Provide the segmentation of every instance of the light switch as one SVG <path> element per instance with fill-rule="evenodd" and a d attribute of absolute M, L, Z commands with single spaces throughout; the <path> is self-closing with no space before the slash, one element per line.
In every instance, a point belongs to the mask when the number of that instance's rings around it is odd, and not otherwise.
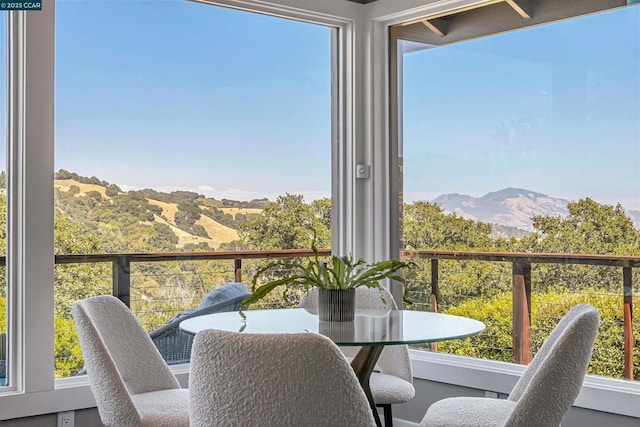
<path fill-rule="evenodd" d="M 366 179 L 370 177 L 370 166 L 368 165 L 363 164 L 359 164 L 357 165 L 356 166 L 356 178 L 359 179 Z"/>

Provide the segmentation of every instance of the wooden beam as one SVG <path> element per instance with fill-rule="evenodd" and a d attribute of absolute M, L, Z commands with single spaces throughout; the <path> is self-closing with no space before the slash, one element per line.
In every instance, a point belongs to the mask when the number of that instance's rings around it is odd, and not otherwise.
<path fill-rule="evenodd" d="M 623 301 L 624 305 L 623 312 L 623 331 L 624 353 L 624 378 L 632 380 L 634 379 L 634 373 L 633 350 L 634 346 L 633 337 L 633 292 L 632 267 L 623 267 Z"/>
<path fill-rule="evenodd" d="M 513 363 L 528 365 L 531 361 L 531 336 L 530 327 L 531 323 L 530 316 L 531 285 L 530 281 L 531 263 L 519 261 L 514 261 L 512 265 L 513 273 L 512 288 L 513 342 Z"/>
<path fill-rule="evenodd" d="M 531 19 L 531 14 L 529 6 L 530 0 L 488 0 L 483 2 L 456 9 L 443 12 L 412 20 L 410 20 L 397 25 L 401 26 L 405 26 L 414 24 L 418 22 L 422 22 L 430 28 L 426 23 L 428 21 L 432 21 L 436 19 L 453 15 L 484 7 L 501 3 L 506 3 L 519 14 L 522 18 Z"/>
<path fill-rule="evenodd" d="M 525 0 L 505 0 L 505 2 L 519 14 L 522 18 L 527 19 L 531 19 L 531 15 L 529 11 L 527 9 L 527 1 Z"/>
<path fill-rule="evenodd" d="M 430 15 L 425 19 L 432 20 L 464 12 L 476 9 L 495 4 L 501 3 L 507 0 L 487 0 L 487 1 L 472 5 L 431 15 Z M 405 26 L 417 23 L 422 21 L 426 18 L 424 17 L 404 22 L 397 25 Z"/>
<path fill-rule="evenodd" d="M 428 29 L 440 37 L 444 37 L 446 33 L 446 30 L 445 30 L 443 25 L 435 23 L 425 19 L 425 20 L 421 21 Z"/>

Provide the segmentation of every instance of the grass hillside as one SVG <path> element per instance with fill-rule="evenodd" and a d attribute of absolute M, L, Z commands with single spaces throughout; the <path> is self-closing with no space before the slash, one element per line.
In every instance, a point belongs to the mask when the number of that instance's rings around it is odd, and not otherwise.
<path fill-rule="evenodd" d="M 59 192 L 56 198 L 58 211 L 88 221 L 96 221 L 92 228 L 101 233 L 105 229 L 104 222 L 111 222 L 115 228 L 122 227 L 118 224 L 126 218 L 137 220 L 138 224 L 150 227 L 148 234 L 160 233 L 163 243 L 174 246 L 176 250 L 191 244 L 203 249 L 209 248 L 216 249 L 223 243 L 229 243 L 237 239 L 237 225 L 251 215 L 261 214 L 262 208 L 254 207 L 265 205 L 263 200 L 247 202 L 226 200 L 222 201 L 205 197 L 196 193 L 182 191 L 169 193 L 161 193 L 151 189 L 125 192 L 115 185 L 94 178 L 85 178 L 69 172 L 60 170 L 55 179 L 55 187 Z M 105 236 L 103 240 L 107 241 L 111 238 Z"/>
<path fill-rule="evenodd" d="M 103 197 L 106 197 L 106 188 L 100 185 L 90 184 L 81 183 L 72 179 L 66 179 L 64 180 L 55 180 L 54 186 L 62 191 L 69 191 L 72 186 L 77 186 L 80 190 L 80 195 L 84 195 L 83 196 L 92 191 L 96 191 L 102 194 Z"/>
<path fill-rule="evenodd" d="M 202 226 L 206 231 L 210 238 L 195 236 L 177 227 L 175 218 L 178 210 L 177 204 L 173 203 L 166 203 L 155 200 L 148 199 L 150 204 L 163 208 L 161 216 L 156 216 L 156 221 L 169 225 L 174 233 L 178 236 L 179 240 L 177 247 L 181 248 L 190 243 L 197 245 L 200 243 L 206 243 L 213 248 L 218 248 L 221 243 L 229 243 L 237 238 L 237 231 L 231 228 L 221 224 L 203 215 L 195 223 Z"/>

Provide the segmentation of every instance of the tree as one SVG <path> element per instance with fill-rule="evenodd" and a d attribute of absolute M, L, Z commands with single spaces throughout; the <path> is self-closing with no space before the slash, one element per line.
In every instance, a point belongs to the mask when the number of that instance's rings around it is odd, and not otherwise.
<path fill-rule="evenodd" d="M 521 240 L 515 250 L 548 253 L 603 254 L 632 255 L 640 255 L 640 230 L 636 229 L 621 205 L 613 206 L 598 203 L 588 197 L 568 204 L 568 217 L 554 217 L 534 216 L 533 225 L 536 231 L 528 237 Z M 546 265 L 536 267 L 536 275 L 534 279 L 535 289 L 567 289 L 578 290 L 592 283 L 598 283 L 602 290 L 615 291 L 620 290 L 622 281 L 621 269 L 576 265 Z M 585 282 L 587 276 L 590 283 Z"/>
<path fill-rule="evenodd" d="M 111 287 L 109 282 L 104 279 L 109 276 L 110 268 L 105 264 L 81 263 L 83 264 L 68 264 L 55 266 L 55 291 L 54 296 L 55 302 L 54 309 L 55 313 L 65 318 L 70 316 L 71 305 L 77 300 L 111 292 Z M 56 254 L 87 254 L 104 252 L 99 240 L 95 235 L 85 232 L 78 223 L 73 223 L 68 216 L 58 215 L 55 220 L 54 229 L 54 249 Z"/>
<path fill-rule="evenodd" d="M 259 250 L 280 249 L 309 249 L 315 235 L 317 239 L 317 248 L 330 247 L 331 243 L 330 218 L 330 201 L 326 199 L 305 204 L 302 195 L 292 195 L 287 193 L 283 196 L 279 196 L 276 201 L 264 209 L 260 215 L 251 216 L 243 223 L 239 225 L 238 231 L 240 244 L 243 249 Z"/>
<path fill-rule="evenodd" d="M 587 197 L 576 202 L 568 203 L 568 217 L 533 216 L 533 225 L 536 232 L 522 241 L 523 248 L 537 252 L 599 254 L 640 255 L 640 230 L 636 229 L 623 207 L 619 204 L 615 206 L 601 204 Z"/>
<path fill-rule="evenodd" d="M 454 214 L 445 214 L 441 206 L 435 203 L 419 201 L 412 204 L 404 204 L 403 237 L 405 248 L 421 250 L 492 251 L 507 244 L 503 239 L 494 240 L 490 237 L 491 225 L 459 217 Z M 503 264 L 467 261 L 439 261 L 440 282 L 439 291 L 439 303 L 441 307 L 451 307 L 471 297 L 489 297 L 510 288 L 508 266 Z M 427 304 L 430 295 L 431 267 L 429 260 L 420 259 L 414 260 L 417 266 L 408 281 L 408 289 L 411 299 L 415 305 Z"/>
<path fill-rule="evenodd" d="M 459 217 L 454 214 L 445 214 L 439 204 L 429 202 L 419 201 L 412 204 L 404 204 L 403 233 L 404 245 L 406 249 L 472 250 L 477 249 L 485 249 L 493 247 L 494 243 L 490 236 L 492 230 L 491 225 Z"/>
<path fill-rule="evenodd" d="M 116 185 L 115 184 L 111 184 L 106 187 L 105 192 L 106 196 L 111 197 L 113 197 L 121 193 L 121 189 Z"/>

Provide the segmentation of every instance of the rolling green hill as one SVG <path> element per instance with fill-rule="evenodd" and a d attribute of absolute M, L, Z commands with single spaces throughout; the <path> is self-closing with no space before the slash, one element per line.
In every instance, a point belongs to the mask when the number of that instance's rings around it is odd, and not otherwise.
<path fill-rule="evenodd" d="M 56 210 L 83 224 L 86 229 L 97 235 L 106 249 L 110 251 L 129 251 L 187 250 L 191 249 L 214 250 L 224 243 L 229 243 L 237 239 L 237 226 L 252 215 L 258 215 L 270 202 L 266 199 L 248 201 L 220 200 L 209 198 L 194 192 L 180 191 L 165 193 L 151 189 L 123 191 L 116 185 L 94 177 L 88 178 L 61 169 L 55 177 Z"/>

